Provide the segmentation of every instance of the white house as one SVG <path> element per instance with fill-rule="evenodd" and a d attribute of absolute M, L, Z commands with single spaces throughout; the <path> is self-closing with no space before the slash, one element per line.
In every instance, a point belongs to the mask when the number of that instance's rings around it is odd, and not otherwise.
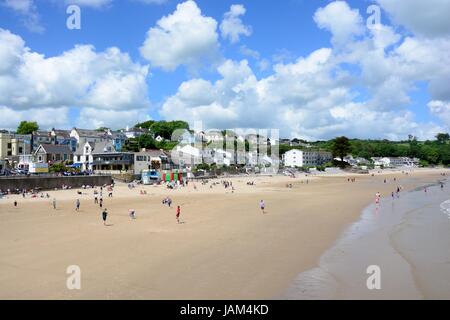
<path fill-rule="evenodd" d="M 306 151 L 295 149 L 286 152 L 282 157 L 285 167 L 302 167 L 306 166 L 308 167 L 322 165 L 332 160 L 333 158 L 331 152 L 321 151 Z"/>
<path fill-rule="evenodd" d="M 304 162 L 303 161 L 303 151 L 295 149 L 286 152 L 282 157 L 284 164 L 287 167 L 302 167 Z"/>
<path fill-rule="evenodd" d="M 78 164 L 82 171 L 92 171 L 93 169 L 94 155 L 100 153 L 106 152 L 110 153 L 111 152 L 115 152 L 114 146 L 112 141 L 104 140 L 100 142 L 86 142 L 83 146 L 78 148 L 74 155 L 74 164 Z"/>

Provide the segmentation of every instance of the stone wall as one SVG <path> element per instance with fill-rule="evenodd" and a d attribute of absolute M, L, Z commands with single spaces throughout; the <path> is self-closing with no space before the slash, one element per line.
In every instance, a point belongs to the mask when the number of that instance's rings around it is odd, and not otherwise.
<path fill-rule="evenodd" d="M 19 190 L 26 189 L 32 189 L 39 188 L 43 190 L 51 190 L 56 188 L 60 189 L 64 184 L 73 188 L 78 188 L 84 185 L 97 186 L 108 185 L 112 183 L 112 177 L 104 175 L 100 176 L 93 175 L 95 176 L 71 176 L 67 177 L 63 176 L 61 177 L 57 176 L 53 177 L 47 176 L 43 177 L 39 176 L 34 176 L 26 177 L 22 176 L 18 177 L 4 177 L 0 178 L 0 189 L 4 191 L 8 189 L 12 190 L 19 189 Z"/>

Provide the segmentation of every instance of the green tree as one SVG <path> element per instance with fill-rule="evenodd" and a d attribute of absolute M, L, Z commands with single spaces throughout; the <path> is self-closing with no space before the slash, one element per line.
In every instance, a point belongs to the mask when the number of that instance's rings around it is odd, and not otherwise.
<path fill-rule="evenodd" d="M 447 143 L 450 139 L 450 135 L 447 133 L 438 133 L 436 136 L 437 141 L 442 144 L 443 144 Z"/>
<path fill-rule="evenodd" d="M 139 127 L 147 129 L 154 133 L 155 136 L 160 136 L 167 140 L 171 140 L 172 134 L 175 130 L 180 129 L 185 129 L 189 130 L 189 124 L 184 121 L 157 121 L 152 120 L 136 124 L 135 127 Z"/>
<path fill-rule="evenodd" d="M 30 134 L 35 131 L 39 130 L 39 127 L 37 123 L 38 122 L 21 121 L 17 129 L 17 133 L 20 134 Z"/>
<path fill-rule="evenodd" d="M 136 124 L 134 127 L 137 128 L 150 129 L 151 127 L 156 121 L 152 120 L 150 120 L 148 121 Z"/>
<path fill-rule="evenodd" d="M 333 143 L 331 149 L 334 157 L 339 157 L 343 162 L 343 158 L 349 154 L 351 152 L 352 148 L 350 142 L 348 138 L 344 136 L 340 137 L 338 137 L 333 140 Z"/>
<path fill-rule="evenodd" d="M 142 134 L 144 135 L 141 135 L 136 139 L 138 146 L 139 149 L 145 148 L 146 149 L 155 149 L 156 147 L 156 142 L 151 135 L 146 134 Z"/>

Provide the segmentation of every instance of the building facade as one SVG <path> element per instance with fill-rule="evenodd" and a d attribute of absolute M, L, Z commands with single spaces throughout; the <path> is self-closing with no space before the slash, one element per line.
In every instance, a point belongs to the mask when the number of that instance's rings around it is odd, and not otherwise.
<path fill-rule="evenodd" d="M 40 163 L 47 163 L 50 165 L 57 163 L 62 163 L 70 161 L 73 161 L 73 154 L 69 147 L 66 145 L 42 144 L 41 144 L 34 153 L 35 162 Z"/>
<path fill-rule="evenodd" d="M 321 151 L 307 151 L 294 149 L 289 151 L 288 151 L 282 156 L 283 162 L 286 167 L 312 167 L 322 165 L 328 162 L 332 161 L 333 158 L 331 152 Z"/>
<path fill-rule="evenodd" d="M 19 156 L 19 155 L 31 153 L 31 135 L 20 135 L 12 133 L 0 133 L 0 159 L 4 160 L 6 159 L 10 160 Z"/>
<path fill-rule="evenodd" d="M 133 169 L 135 174 L 141 174 L 145 170 L 170 170 L 171 166 L 170 159 L 167 153 L 161 150 L 142 150 L 144 151 L 134 153 L 134 167 Z"/>
<path fill-rule="evenodd" d="M 100 142 L 87 142 L 83 145 L 78 148 L 77 149 L 74 156 L 74 165 L 78 166 L 82 171 L 94 171 L 94 158 L 95 154 L 108 153 L 116 152 L 113 142 L 108 140 L 104 140 Z"/>

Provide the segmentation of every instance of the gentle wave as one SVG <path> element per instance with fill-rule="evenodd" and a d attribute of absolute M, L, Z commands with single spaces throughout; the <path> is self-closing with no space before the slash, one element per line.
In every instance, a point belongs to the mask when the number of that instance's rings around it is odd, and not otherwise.
<path fill-rule="evenodd" d="M 447 214 L 450 220 L 450 200 L 449 200 L 442 202 L 440 205 L 441 211 L 446 214 Z"/>

